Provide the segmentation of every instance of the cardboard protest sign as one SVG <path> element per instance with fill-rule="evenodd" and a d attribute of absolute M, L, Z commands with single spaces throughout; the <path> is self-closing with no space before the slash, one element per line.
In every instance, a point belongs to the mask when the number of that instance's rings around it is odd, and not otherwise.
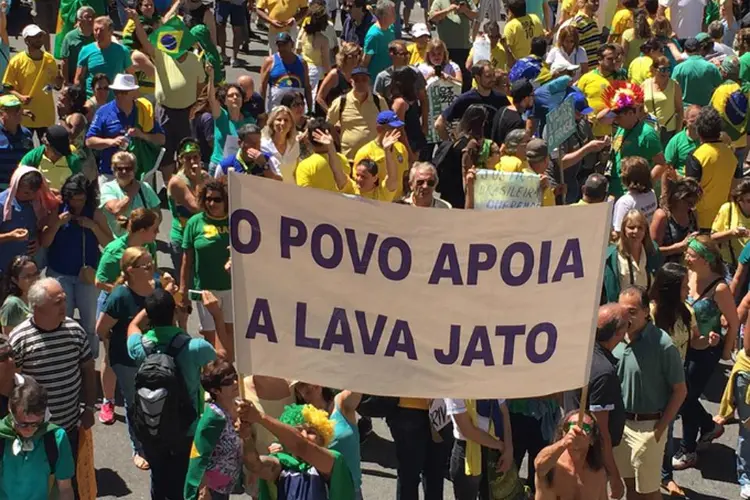
<path fill-rule="evenodd" d="M 482 169 L 477 170 L 474 188 L 474 209 L 479 210 L 493 210 L 513 208 L 540 207 L 541 201 L 540 176 L 531 173 L 505 172 L 493 170 Z"/>
<path fill-rule="evenodd" d="M 230 223 L 236 364 L 241 372 L 287 378 L 371 394 L 428 398 L 452 397 L 465 399 L 532 397 L 584 386 L 588 377 L 611 210 L 608 204 L 573 207 L 488 211 L 422 209 L 367 200 L 355 201 L 336 194 L 230 172 Z"/>
<path fill-rule="evenodd" d="M 427 83 L 426 90 L 428 105 L 428 132 L 427 139 L 428 143 L 439 143 L 440 139 L 434 126 L 435 122 L 442 112 L 447 109 L 461 92 L 461 85 L 452 81 L 437 77 L 431 77 Z"/>
<path fill-rule="evenodd" d="M 550 150 L 555 149 L 572 135 L 576 130 L 576 126 L 574 105 L 572 97 L 568 97 L 558 106 L 549 112 L 546 125 L 548 146 Z"/>

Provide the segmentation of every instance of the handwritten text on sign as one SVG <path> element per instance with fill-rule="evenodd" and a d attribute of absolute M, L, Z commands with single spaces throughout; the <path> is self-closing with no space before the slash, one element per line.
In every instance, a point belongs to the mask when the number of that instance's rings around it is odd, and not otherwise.
<path fill-rule="evenodd" d="M 432 77 L 428 82 L 426 89 L 428 104 L 428 122 L 430 125 L 427 138 L 428 143 L 439 143 L 440 139 L 434 126 L 435 122 L 445 109 L 447 109 L 461 92 L 461 85 L 450 80 L 437 77 Z"/>
<path fill-rule="evenodd" d="M 539 207 L 541 203 L 540 179 L 538 175 L 530 173 L 513 173 L 482 169 L 477 171 L 474 189 L 475 210 L 494 210 L 512 208 Z"/>
<path fill-rule="evenodd" d="M 444 397 L 487 398 L 501 394 L 511 397 L 540 395 L 582 386 L 588 378 L 588 362 L 599 295 L 610 207 L 606 206 L 495 211 L 431 210 L 377 202 L 358 202 L 324 191 L 290 186 L 255 177 L 230 174 L 233 296 L 236 352 L 240 371 L 299 380 L 367 393 L 431 398 Z"/>

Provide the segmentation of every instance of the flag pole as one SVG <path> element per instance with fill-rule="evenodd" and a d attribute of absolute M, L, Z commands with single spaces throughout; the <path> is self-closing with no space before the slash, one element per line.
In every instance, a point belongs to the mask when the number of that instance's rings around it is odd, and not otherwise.
<path fill-rule="evenodd" d="M 578 417 L 578 421 L 577 423 L 579 428 L 581 428 L 583 424 L 584 420 L 585 408 L 586 410 L 589 389 L 589 385 L 587 384 L 583 386 L 579 406 Z"/>

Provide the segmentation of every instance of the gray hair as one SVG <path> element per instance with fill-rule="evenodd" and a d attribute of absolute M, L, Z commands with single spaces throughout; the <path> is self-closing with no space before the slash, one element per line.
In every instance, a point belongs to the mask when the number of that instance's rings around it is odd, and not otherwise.
<path fill-rule="evenodd" d="M 411 168 L 409 172 L 409 186 L 413 183 L 417 173 L 422 172 L 428 171 L 434 176 L 435 180 L 435 184 L 437 185 L 439 181 L 438 173 L 436 167 L 432 163 L 428 162 L 415 162 Z"/>
<path fill-rule="evenodd" d="M 83 18 L 84 14 L 89 13 L 94 17 L 96 13 L 94 9 L 90 6 L 82 6 L 77 10 L 76 17 L 77 20 L 81 20 Z"/>
<path fill-rule="evenodd" d="M 386 14 L 389 10 L 393 9 L 395 12 L 395 4 L 390 0 L 379 0 L 373 10 L 373 12 L 378 19 L 382 18 L 384 14 Z"/>
<path fill-rule="evenodd" d="M 48 287 L 52 285 L 60 286 L 59 281 L 54 278 L 46 277 L 36 281 L 30 288 L 28 292 L 28 300 L 30 308 L 33 310 L 42 305 L 49 299 Z"/>

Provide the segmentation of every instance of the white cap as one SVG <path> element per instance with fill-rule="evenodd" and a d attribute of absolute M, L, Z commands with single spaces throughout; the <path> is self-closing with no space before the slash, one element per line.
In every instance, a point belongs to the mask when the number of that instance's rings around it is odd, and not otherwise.
<path fill-rule="evenodd" d="M 130 74 L 117 74 L 114 79 L 113 83 L 110 84 L 109 89 L 115 91 L 129 91 L 138 90 L 139 86 L 136 81 L 135 76 Z"/>
<path fill-rule="evenodd" d="M 418 38 L 422 36 L 431 36 L 431 32 L 425 23 L 415 23 L 411 30 L 411 36 L 414 38 Z"/>
<path fill-rule="evenodd" d="M 563 58 L 558 58 L 550 65 L 550 71 L 552 75 L 556 75 L 565 72 L 571 71 L 575 71 L 579 69 L 581 65 L 573 64 Z"/>
<path fill-rule="evenodd" d="M 22 32 L 22 38 L 25 39 L 29 37 L 34 37 L 45 32 L 38 25 L 34 24 L 30 24 L 25 27 Z"/>

